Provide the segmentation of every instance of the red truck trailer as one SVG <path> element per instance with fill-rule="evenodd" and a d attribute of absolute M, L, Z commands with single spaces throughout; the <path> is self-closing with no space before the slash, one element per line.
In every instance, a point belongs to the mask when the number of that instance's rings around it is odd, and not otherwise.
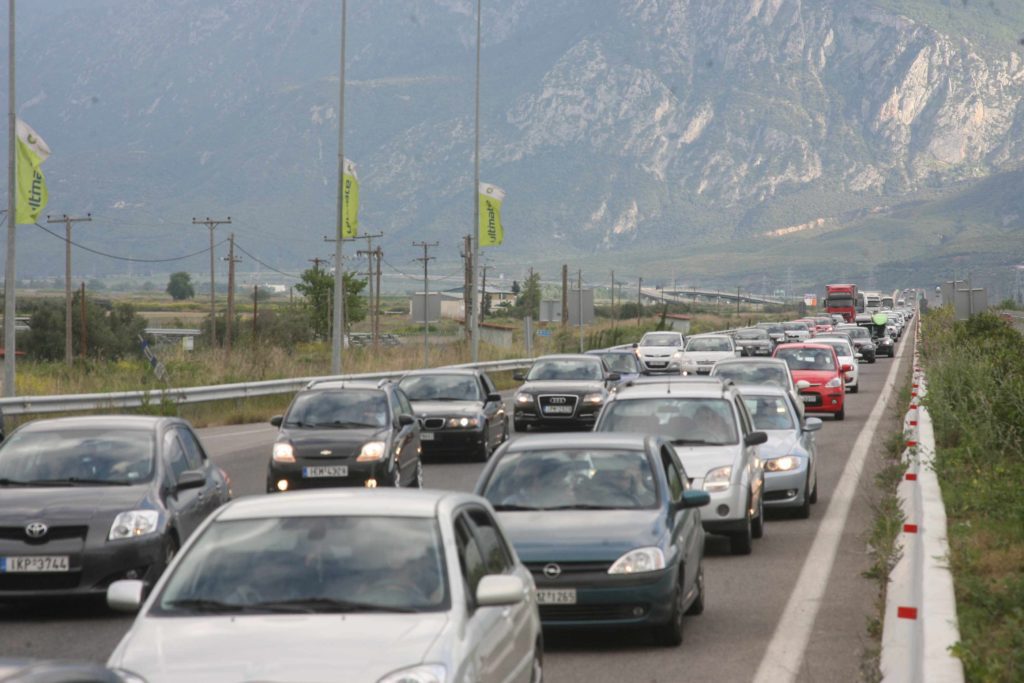
<path fill-rule="evenodd" d="M 847 322 L 854 322 L 857 314 L 856 308 L 857 288 L 856 284 L 831 284 L 826 286 L 825 306 L 826 310 L 829 314 L 841 314 Z"/>

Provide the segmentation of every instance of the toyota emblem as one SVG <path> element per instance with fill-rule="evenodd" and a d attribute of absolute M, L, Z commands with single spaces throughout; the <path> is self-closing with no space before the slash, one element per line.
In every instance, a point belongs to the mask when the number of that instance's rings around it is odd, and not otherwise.
<path fill-rule="evenodd" d="M 44 537 L 48 531 L 47 525 L 41 522 L 33 522 L 26 525 L 25 530 L 26 535 L 30 538 L 37 539 Z"/>
<path fill-rule="evenodd" d="M 562 572 L 561 567 L 557 564 L 551 563 L 544 566 L 543 571 L 544 576 L 548 578 L 555 578 L 559 577 Z"/>

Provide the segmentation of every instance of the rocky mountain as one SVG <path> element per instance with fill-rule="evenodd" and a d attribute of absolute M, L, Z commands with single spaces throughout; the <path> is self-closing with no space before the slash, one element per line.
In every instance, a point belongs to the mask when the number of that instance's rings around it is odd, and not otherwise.
<path fill-rule="evenodd" d="M 497 266 L 516 273 L 528 262 L 622 263 L 624 272 L 760 278 L 829 244 L 819 236 L 878 224 L 900 225 L 898 206 L 948 201 L 987 178 L 1019 170 L 1024 149 L 1024 62 L 1015 35 L 1024 34 L 1024 1 L 992 0 L 986 5 L 960 0 L 506 0 L 485 3 L 481 99 L 481 177 L 506 188 L 506 246 L 488 253 Z M 44 168 L 50 181 L 51 212 L 95 213 L 78 242 L 119 254 L 162 259 L 202 248 L 206 231 L 191 226 L 191 216 L 232 216 L 240 243 L 264 263 L 291 273 L 330 248 L 321 241 L 334 221 L 338 110 L 339 2 L 323 0 L 52 0 L 20 5 L 18 20 L 18 112 L 44 136 L 55 153 Z M 364 227 L 385 231 L 390 260 L 403 269 L 412 239 L 440 239 L 442 260 L 453 261 L 472 220 L 474 2 L 466 0 L 349 0 L 345 123 L 347 156 L 360 164 Z M 967 235 L 983 253 L 992 231 L 955 231 L 956 220 L 1019 237 L 1024 235 L 1024 206 L 996 216 L 976 205 L 928 224 L 953 250 Z M 22 229 L 19 271 L 60 271 L 60 243 L 36 229 Z M 749 273 L 707 266 L 731 255 L 739 242 L 779 257 L 750 265 Z M 125 264 L 82 252 L 78 262 L 96 272 L 125 271 Z M 915 231 L 896 259 L 914 259 L 936 249 Z M 849 251 L 850 270 L 884 262 L 874 248 Z M 1024 258 L 1024 247 L 991 246 L 1006 263 Z M 203 257 L 150 269 L 205 268 Z"/>

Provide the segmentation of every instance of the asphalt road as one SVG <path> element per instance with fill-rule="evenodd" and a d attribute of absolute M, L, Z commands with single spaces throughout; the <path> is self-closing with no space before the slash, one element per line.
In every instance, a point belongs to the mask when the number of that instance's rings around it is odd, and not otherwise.
<path fill-rule="evenodd" d="M 874 496 L 873 476 L 879 467 L 885 434 L 897 426 L 887 409 L 876 433 L 862 436 L 867 454 L 863 471 L 848 474 L 849 516 L 835 516 L 846 505 L 837 503 L 826 525 L 822 524 L 854 446 L 867 422 L 895 360 L 879 359 L 877 363 L 860 365 L 860 393 L 847 395 L 846 421 L 836 422 L 829 418 L 819 434 L 819 500 L 808 521 L 771 514 L 763 537 L 749 556 L 730 556 L 726 540 L 710 536 L 706 548 L 707 608 L 702 616 L 686 617 L 684 645 L 675 649 L 659 647 L 644 633 L 598 633 L 580 632 L 547 636 L 545 669 L 547 681 L 751 681 L 760 672 L 762 680 L 857 681 L 868 643 L 866 623 L 875 611 L 877 585 L 861 575 L 870 565 L 867 543 Z M 109 612 L 100 601 L 0 606 L 0 657 L 43 657 L 104 661 L 132 622 L 130 616 Z M 212 458 L 230 474 L 236 496 L 264 494 L 266 464 L 275 430 L 268 425 L 240 425 L 200 430 L 201 438 Z M 426 485 L 471 491 L 482 465 L 450 459 L 426 463 Z M 822 598 L 803 605 L 799 600 L 811 590 L 816 579 L 823 585 Z M 793 595 L 797 615 L 789 623 L 780 623 Z M 834 541 L 834 563 L 819 551 Z M 911 356 L 911 342 L 900 342 L 898 354 Z M 899 368 L 902 376 L 909 368 L 909 359 Z M 800 638 L 801 624 L 807 633 Z"/>

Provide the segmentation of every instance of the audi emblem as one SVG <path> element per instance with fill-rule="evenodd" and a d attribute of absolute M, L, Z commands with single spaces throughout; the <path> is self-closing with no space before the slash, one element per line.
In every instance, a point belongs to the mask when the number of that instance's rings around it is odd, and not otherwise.
<path fill-rule="evenodd" d="M 33 522 L 26 525 L 25 530 L 26 535 L 30 538 L 38 539 L 44 537 L 48 531 L 47 525 L 41 522 Z"/>
<path fill-rule="evenodd" d="M 557 564 L 551 563 L 544 566 L 543 571 L 544 576 L 548 578 L 555 578 L 559 577 L 562 572 L 561 567 Z"/>
<path fill-rule="evenodd" d="M 549 397 L 549 403 L 554 404 L 563 404 L 567 403 L 567 399 L 564 397 Z"/>

